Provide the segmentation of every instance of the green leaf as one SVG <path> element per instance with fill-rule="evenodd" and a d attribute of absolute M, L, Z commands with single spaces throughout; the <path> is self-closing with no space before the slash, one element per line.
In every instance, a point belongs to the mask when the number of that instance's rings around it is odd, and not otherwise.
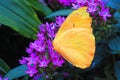
<path fill-rule="evenodd" d="M 109 46 L 111 50 L 116 51 L 118 51 L 119 53 L 120 49 L 120 36 L 114 36 L 116 37 L 112 38 L 111 39 L 109 42 L 108 46 Z"/>
<path fill-rule="evenodd" d="M 45 17 L 48 18 L 49 18 L 57 16 L 66 16 L 70 14 L 73 10 L 69 9 L 65 9 L 67 10 L 61 10 L 54 12 L 51 14 Z"/>
<path fill-rule="evenodd" d="M 114 68 L 115 72 L 115 73 L 117 80 L 120 80 L 120 61 L 117 61 L 115 64 Z"/>
<path fill-rule="evenodd" d="M 0 74 L 6 74 L 8 72 L 3 68 L 5 67 L 1 67 L 0 65 Z"/>
<path fill-rule="evenodd" d="M 8 73 L 6 72 L 10 71 L 10 68 L 0 57 L 0 71 L 5 72 L 3 73 Z"/>
<path fill-rule="evenodd" d="M 21 34 L 28 38 L 35 39 L 36 39 L 36 34 L 38 31 L 38 27 L 40 23 L 41 25 L 41 23 L 38 18 L 36 14 L 32 8 L 30 7 L 29 3 L 25 0 L 0 0 L 0 23 L 8 26 Z"/>
<path fill-rule="evenodd" d="M 20 66 L 19 66 L 13 69 L 7 73 L 4 77 L 5 78 L 9 78 L 9 80 L 12 80 L 23 76 L 27 74 L 25 72 L 27 69 L 26 65 L 22 65 Z"/>
<path fill-rule="evenodd" d="M 47 6 L 41 3 L 37 0 L 27 0 L 33 8 L 34 8 L 42 13 L 47 16 L 48 15 L 53 12 L 52 11 L 48 6 Z"/>

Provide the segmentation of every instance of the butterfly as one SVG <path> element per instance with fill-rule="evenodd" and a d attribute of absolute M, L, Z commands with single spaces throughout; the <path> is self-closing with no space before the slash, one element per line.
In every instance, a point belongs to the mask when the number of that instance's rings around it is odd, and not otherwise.
<path fill-rule="evenodd" d="M 87 11 L 87 7 L 82 7 L 78 9 L 73 11 L 66 19 L 61 26 L 58 31 L 55 38 L 54 39 L 52 43 L 53 45 L 54 50 L 55 50 L 65 59 L 73 65 L 80 68 L 85 69 L 83 68 L 88 68 L 91 64 L 94 57 L 95 49 L 95 38 L 92 32 L 93 31 L 91 26 L 92 22 L 92 20 Z"/>

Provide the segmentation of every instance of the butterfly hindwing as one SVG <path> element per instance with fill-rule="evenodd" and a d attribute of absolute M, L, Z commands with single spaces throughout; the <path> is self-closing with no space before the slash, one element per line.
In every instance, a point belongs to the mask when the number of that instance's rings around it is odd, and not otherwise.
<path fill-rule="evenodd" d="M 89 30 L 83 29 L 71 29 L 67 31 L 66 34 L 62 34 L 58 40 L 57 42 L 53 42 L 53 44 L 55 48 L 55 50 L 59 52 L 64 58 L 72 64 L 76 66 L 76 67 L 85 68 L 89 66 L 90 66 L 91 63 L 93 59 L 94 53 L 94 49 L 95 49 L 94 45 L 96 45 L 92 42 L 94 42 L 94 37 L 90 32 Z"/>

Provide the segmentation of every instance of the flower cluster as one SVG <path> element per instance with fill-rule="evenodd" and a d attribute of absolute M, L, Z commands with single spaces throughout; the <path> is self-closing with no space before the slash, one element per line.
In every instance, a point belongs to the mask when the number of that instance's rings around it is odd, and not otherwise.
<path fill-rule="evenodd" d="M 72 2 L 76 1 L 74 0 L 58 0 L 59 2 L 65 6 L 70 6 Z"/>
<path fill-rule="evenodd" d="M 94 18 L 95 14 L 97 16 L 98 15 L 104 19 L 104 21 L 107 21 L 107 17 L 111 17 L 111 14 L 109 12 L 109 8 L 105 7 L 105 6 L 108 1 L 108 0 L 107 1 L 103 0 L 105 1 L 101 0 L 58 0 L 59 2 L 60 3 L 64 5 L 65 6 L 71 6 L 73 10 L 74 9 L 77 9 L 81 7 L 87 6 L 88 8 L 88 12 L 93 15 Z"/>
<path fill-rule="evenodd" d="M 53 69 L 57 68 L 58 67 L 63 66 L 61 65 L 65 62 L 64 60 L 58 53 L 53 50 L 52 40 L 53 40 L 57 31 L 59 27 L 63 22 L 66 19 L 63 17 L 56 17 L 56 21 L 51 23 L 46 22 L 45 24 L 41 24 L 39 27 L 39 31 L 40 30 L 37 35 L 38 39 L 33 42 L 30 43 L 28 48 L 26 48 L 26 52 L 28 53 L 29 57 L 23 57 L 21 58 L 23 59 L 19 60 L 20 64 L 24 64 L 27 65 L 28 69 L 26 72 L 28 74 L 32 77 L 36 77 L 35 78 L 39 76 L 39 77 L 42 76 L 40 75 L 44 73 L 45 72 L 40 70 L 45 69 L 46 69 L 50 67 Z M 41 73 L 41 74 L 37 74 L 40 73 Z"/>

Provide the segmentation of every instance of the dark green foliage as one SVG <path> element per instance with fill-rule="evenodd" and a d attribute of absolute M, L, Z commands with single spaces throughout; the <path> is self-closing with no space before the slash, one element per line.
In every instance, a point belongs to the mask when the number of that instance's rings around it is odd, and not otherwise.
<path fill-rule="evenodd" d="M 0 23 L 8 26 L 21 34 L 28 38 L 34 39 L 36 38 L 36 34 L 38 31 L 38 25 L 41 24 L 41 23 L 36 14 L 34 10 L 31 8 L 26 0 L 3 0 L 5 1 L 1 0 L 0 1 Z"/>
<path fill-rule="evenodd" d="M 37 0 L 27 0 L 33 8 L 34 8 L 39 11 L 46 16 L 52 13 L 52 10 L 46 5 L 44 5 Z"/>
<path fill-rule="evenodd" d="M 0 58 L 0 73 L 2 74 L 6 74 L 9 70 L 10 72 L 10 67 Z"/>

